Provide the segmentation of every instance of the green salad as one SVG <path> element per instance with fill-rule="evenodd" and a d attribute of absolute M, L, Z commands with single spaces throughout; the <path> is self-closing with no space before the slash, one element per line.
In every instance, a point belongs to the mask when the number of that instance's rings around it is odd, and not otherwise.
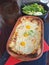
<path fill-rule="evenodd" d="M 36 15 L 34 16 L 38 15 L 37 16 L 45 14 L 47 12 L 42 5 L 35 3 L 34 4 L 24 5 L 26 6 L 22 7 L 22 12 L 29 15 Z"/>

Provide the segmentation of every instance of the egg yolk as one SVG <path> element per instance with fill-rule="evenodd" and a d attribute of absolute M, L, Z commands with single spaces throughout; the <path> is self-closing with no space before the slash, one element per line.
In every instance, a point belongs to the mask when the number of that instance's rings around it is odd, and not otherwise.
<path fill-rule="evenodd" d="M 24 41 L 20 43 L 21 46 L 25 46 L 25 42 Z"/>
<path fill-rule="evenodd" d="M 28 37 L 29 34 L 28 33 L 24 33 L 24 37 Z"/>
<path fill-rule="evenodd" d="M 30 25 L 26 25 L 26 29 L 30 29 Z"/>

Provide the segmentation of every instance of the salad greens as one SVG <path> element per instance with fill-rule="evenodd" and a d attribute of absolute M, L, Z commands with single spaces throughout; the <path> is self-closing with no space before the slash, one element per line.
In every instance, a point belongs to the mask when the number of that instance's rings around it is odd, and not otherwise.
<path fill-rule="evenodd" d="M 35 3 L 33 4 L 26 5 L 22 8 L 22 12 L 29 15 L 42 15 L 46 13 L 47 12 L 42 5 Z"/>

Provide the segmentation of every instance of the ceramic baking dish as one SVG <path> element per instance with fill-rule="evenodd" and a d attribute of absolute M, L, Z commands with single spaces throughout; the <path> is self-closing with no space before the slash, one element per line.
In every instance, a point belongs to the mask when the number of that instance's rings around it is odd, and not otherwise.
<path fill-rule="evenodd" d="M 43 22 L 39 17 L 31 16 L 21 16 L 16 22 L 16 23 L 13 29 L 7 42 L 6 48 L 8 53 L 12 56 L 23 61 L 27 61 L 36 60 L 40 58 L 42 56 L 43 52 L 43 46 L 44 34 L 44 26 Z M 17 28 L 17 26 L 21 23 L 21 19 L 24 17 L 28 19 L 35 20 L 37 20 L 37 24 L 38 22 L 40 24 L 41 22 L 41 38 L 40 42 L 41 46 L 40 49 L 41 47 L 41 51 L 39 55 L 37 55 L 37 53 L 25 55 L 26 54 L 22 55 L 24 54 L 17 54 L 17 52 L 12 51 L 9 47 L 9 45 L 11 42 L 14 34 Z M 40 27 L 40 26 L 39 25 L 39 27 Z"/>

